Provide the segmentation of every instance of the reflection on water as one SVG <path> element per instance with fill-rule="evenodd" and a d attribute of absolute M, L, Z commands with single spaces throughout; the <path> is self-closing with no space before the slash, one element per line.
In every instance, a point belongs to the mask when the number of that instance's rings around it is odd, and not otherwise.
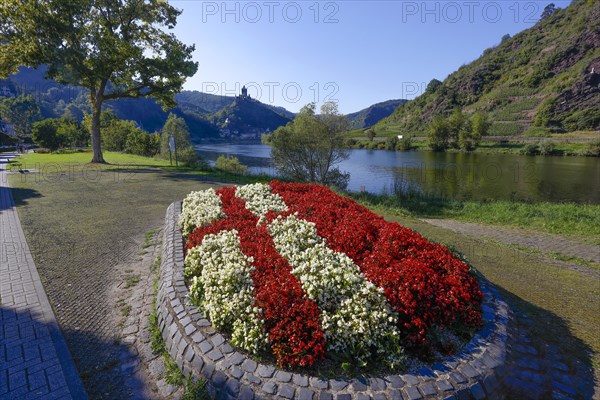
<path fill-rule="evenodd" d="M 341 163 L 340 169 L 351 173 L 348 189 L 355 191 L 364 190 L 374 193 L 391 192 L 395 186 L 454 199 L 508 199 L 532 201 L 569 201 L 600 204 L 600 159 L 588 157 L 540 157 L 500 154 L 486 155 L 476 154 L 420 152 L 396 152 L 392 151 L 355 149 L 351 151 L 349 159 Z M 257 143 L 213 143 L 197 144 L 196 149 L 205 160 L 213 163 L 220 154 L 234 155 L 254 173 L 277 175 L 270 158 L 270 147 Z"/>

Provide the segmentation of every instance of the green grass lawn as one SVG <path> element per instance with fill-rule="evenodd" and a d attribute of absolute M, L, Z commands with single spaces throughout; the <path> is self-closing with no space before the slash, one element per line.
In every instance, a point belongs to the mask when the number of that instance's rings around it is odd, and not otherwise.
<path fill-rule="evenodd" d="M 60 154 L 50 153 L 46 154 L 32 153 L 23 154 L 17 159 L 22 165 L 24 169 L 35 169 L 46 168 L 50 173 L 50 167 L 55 170 L 51 172 L 66 172 L 73 168 L 78 170 L 83 168 L 98 167 L 108 169 L 118 166 L 123 168 L 130 167 L 134 168 L 155 167 L 169 167 L 169 161 L 158 158 L 151 158 L 117 152 L 104 152 L 103 155 L 108 164 L 107 165 L 89 164 L 92 158 L 92 152 L 74 152 L 76 153 Z"/>

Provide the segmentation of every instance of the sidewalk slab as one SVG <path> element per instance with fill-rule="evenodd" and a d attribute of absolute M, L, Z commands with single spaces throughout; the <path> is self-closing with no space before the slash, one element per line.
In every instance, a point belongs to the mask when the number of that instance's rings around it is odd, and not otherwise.
<path fill-rule="evenodd" d="M 43 287 L 20 223 L 8 182 L 6 169 L 7 161 L 17 155 L 3 152 L 0 156 L 0 398 L 5 399 L 39 398 L 88 399 Z"/>

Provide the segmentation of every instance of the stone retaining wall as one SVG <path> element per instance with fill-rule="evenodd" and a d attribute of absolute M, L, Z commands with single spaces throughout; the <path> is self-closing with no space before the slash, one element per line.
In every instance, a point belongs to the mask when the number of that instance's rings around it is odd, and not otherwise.
<path fill-rule="evenodd" d="M 511 317 L 510 309 L 490 283 L 483 278 L 480 282 L 485 295 L 483 309 L 484 325 L 462 352 L 440 363 L 412 374 L 348 379 L 324 379 L 281 370 L 271 365 L 260 364 L 234 349 L 221 334 L 214 329 L 204 314 L 188 302 L 183 273 L 183 240 L 177 222 L 181 209 L 181 202 L 175 202 L 168 207 L 165 223 L 157 305 L 158 322 L 169 353 L 186 376 L 191 374 L 207 379 L 210 394 L 215 398 L 234 399 L 362 400 L 371 399 L 381 400 L 392 399 L 501 399 L 501 383 L 506 371 L 508 324 Z"/>

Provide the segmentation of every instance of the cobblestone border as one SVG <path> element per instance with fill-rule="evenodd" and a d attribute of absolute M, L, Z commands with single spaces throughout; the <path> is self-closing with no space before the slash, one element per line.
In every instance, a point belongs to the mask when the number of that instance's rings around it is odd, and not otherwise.
<path fill-rule="evenodd" d="M 260 364 L 238 352 L 215 330 L 202 312 L 188 303 L 183 271 L 183 240 L 177 221 L 181 208 L 181 202 L 175 202 L 168 207 L 166 214 L 157 305 L 158 322 L 169 353 L 186 376 L 191 374 L 206 379 L 211 397 L 223 399 L 234 399 L 361 400 L 373 399 L 378 400 L 461 399 L 502 399 L 502 379 L 506 374 L 508 327 L 512 315 L 507 303 L 503 301 L 490 283 L 482 278 L 481 285 L 485 295 L 483 307 L 484 326 L 460 353 L 439 363 L 412 374 L 377 377 L 362 377 L 350 379 L 322 379 L 301 374 L 287 372 L 270 365 Z"/>

